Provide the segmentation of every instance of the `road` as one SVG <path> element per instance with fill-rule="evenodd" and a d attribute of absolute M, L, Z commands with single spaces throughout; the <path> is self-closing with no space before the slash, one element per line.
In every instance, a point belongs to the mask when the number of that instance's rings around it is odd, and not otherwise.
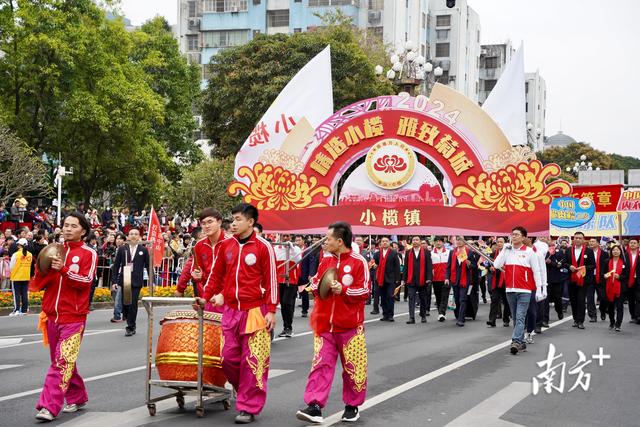
<path fill-rule="evenodd" d="M 360 425 L 375 426 L 401 425 L 406 426 L 599 426 L 604 424 L 626 426 L 638 425 L 637 394 L 639 389 L 638 358 L 640 351 L 640 327 L 624 321 L 622 333 L 608 331 L 608 322 L 588 323 L 585 330 L 572 329 L 571 316 L 553 323 L 524 353 L 514 356 L 509 354 L 511 328 L 486 326 L 489 304 L 480 304 L 477 321 L 469 321 L 464 328 L 455 327 L 451 314 L 446 322 L 438 323 L 432 314 L 427 324 L 406 325 L 406 302 L 396 304 L 396 323 L 381 322 L 367 312 L 366 337 L 369 359 L 367 400 L 361 408 Z M 205 418 L 197 419 L 193 401 L 188 401 L 184 410 L 179 410 L 173 400 L 160 402 L 156 417 L 149 417 L 144 398 L 147 313 L 140 309 L 138 334 L 130 338 L 124 337 L 123 326 L 109 323 L 110 310 L 96 310 L 90 314 L 77 366 L 86 382 L 90 398 L 87 408 L 74 414 L 61 414 L 53 424 L 67 426 L 204 426 L 233 424 L 235 410 L 225 411 L 220 404 L 207 403 Z M 27 426 L 37 424 L 34 409 L 49 362 L 48 350 L 43 347 L 36 329 L 37 315 L 20 318 L 0 317 L 0 426 Z M 312 336 L 306 319 L 302 319 L 297 308 L 294 326 L 296 335 L 289 339 L 277 339 L 273 342 L 267 404 L 254 425 L 267 426 L 304 426 L 295 417 L 295 411 L 305 406 L 302 397 L 313 351 Z M 532 379 L 544 371 L 537 363 L 546 359 L 550 343 L 563 355 L 553 363 L 566 362 L 564 391 L 532 395 Z M 324 409 L 325 425 L 339 424 L 343 406 L 341 399 L 341 371 L 338 367 L 328 406 Z M 582 382 L 590 380 L 586 391 L 578 385 L 571 391 L 580 375 L 570 370 L 578 361 L 578 351 L 585 353 Z M 600 346 L 611 359 L 598 359 Z M 157 314 L 166 313 L 169 308 L 159 308 Z M 153 392 L 159 396 L 165 389 L 158 389 Z"/>

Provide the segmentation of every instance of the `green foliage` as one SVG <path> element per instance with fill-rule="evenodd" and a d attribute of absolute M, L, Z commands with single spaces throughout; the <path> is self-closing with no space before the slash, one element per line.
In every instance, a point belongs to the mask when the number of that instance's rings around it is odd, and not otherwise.
<path fill-rule="evenodd" d="M 168 202 L 172 207 L 187 212 L 196 212 L 205 207 L 211 206 L 216 208 L 224 215 L 228 214 L 235 205 L 241 201 L 239 197 L 230 197 L 226 191 L 228 184 L 233 180 L 234 156 L 229 156 L 225 158 L 215 158 L 206 160 L 192 167 L 183 173 L 181 183 L 167 187 Z"/>
<path fill-rule="evenodd" d="M 0 2 L 0 48 L 5 54 L 0 60 L 0 118 L 35 150 L 55 159 L 60 152 L 64 165 L 74 167 L 74 174 L 66 181 L 71 195 L 89 204 L 91 199 L 103 191 L 117 191 L 143 206 L 159 194 L 163 180 L 179 180 L 180 171 L 173 157 L 185 163 L 199 162 L 202 155 L 190 138 L 194 125 L 191 111 L 198 92 L 198 73 L 181 57 L 166 21 L 159 17 L 147 23 L 140 31 L 127 32 L 121 19 L 107 20 L 104 11 L 90 0 L 18 0 Z"/>
<path fill-rule="evenodd" d="M 24 142 L 18 138 L 4 126 L 0 126 L 0 201 L 8 207 L 18 195 L 32 196 L 47 196 L 51 190 L 48 180 L 46 167 L 43 163 Z"/>
<path fill-rule="evenodd" d="M 331 46 L 334 111 L 362 99 L 393 93 L 393 88 L 387 80 L 375 77 L 374 65 L 359 43 L 361 35 L 348 23 L 342 22 L 312 31 L 290 35 L 279 34 L 270 36 L 258 35 L 250 42 L 241 46 L 224 50 L 211 59 L 209 84 L 203 95 L 202 110 L 205 132 L 211 139 L 214 155 L 223 156 L 235 154 L 244 142 L 257 122 L 291 78 L 310 60 L 327 46 Z"/>
<path fill-rule="evenodd" d="M 574 164 L 579 160 L 582 155 L 587 156 L 587 162 L 591 162 L 594 169 L 598 167 L 603 170 L 608 169 L 622 169 L 626 171 L 629 169 L 640 168 L 640 159 L 629 156 L 623 156 L 616 154 L 608 154 L 603 151 L 595 149 L 588 144 L 584 143 L 572 143 L 565 147 L 554 147 L 548 148 L 543 152 L 536 153 L 537 157 L 543 164 L 552 163 L 556 163 L 562 168 L 563 174 L 561 178 L 566 179 L 572 182 L 577 182 L 577 177 L 565 171 L 567 167 L 573 168 Z"/>

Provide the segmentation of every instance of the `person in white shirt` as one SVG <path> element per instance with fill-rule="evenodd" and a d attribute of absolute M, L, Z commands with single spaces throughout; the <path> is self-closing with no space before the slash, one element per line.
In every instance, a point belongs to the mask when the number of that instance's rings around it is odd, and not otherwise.
<path fill-rule="evenodd" d="M 527 349 L 524 339 L 525 320 L 532 292 L 535 292 L 535 298 L 539 301 L 545 298 L 540 270 L 540 264 L 534 251 L 523 244 L 523 240 L 527 235 L 527 231 L 524 227 L 518 226 L 513 229 L 511 235 L 512 243 L 504 245 L 504 250 L 500 252 L 494 263 L 495 269 L 503 269 L 504 273 L 507 298 L 514 321 L 514 326 L 510 351 L 514 355 Z"/>

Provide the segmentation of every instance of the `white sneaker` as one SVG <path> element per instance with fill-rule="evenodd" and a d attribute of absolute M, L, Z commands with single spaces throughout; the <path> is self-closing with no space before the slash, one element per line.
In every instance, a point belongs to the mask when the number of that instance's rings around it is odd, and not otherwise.
<path fill-rule="evenodd" d="M 19 316 L 19 312 L 17 311 L 15 311 L 11 313 L 10 312 L 9 317 L 12 317 Z"/>
<path fill-rule="evenodd" d="M 36 419 L 44 421 L 50 421 L 54 420 L 55 417 L 52 415 L 50 411 L 45 408 L 42 408 L 36 415 Z"/>
<path fill-rule="evenodd" d="M 533 344 L 534 342 L 534 340 L 531 333 L 525 333 L 525 342 L 528 344 Z"/>
<path fill-rule="evenodd" d="M 69 404 L 65 405 L 62 411 L 62 412 L 67 413 L 72 413 L 77 412 L 77 411 L 85 406 L 86 406 L 86 401 L 85 403 L 75 404 Z"/>

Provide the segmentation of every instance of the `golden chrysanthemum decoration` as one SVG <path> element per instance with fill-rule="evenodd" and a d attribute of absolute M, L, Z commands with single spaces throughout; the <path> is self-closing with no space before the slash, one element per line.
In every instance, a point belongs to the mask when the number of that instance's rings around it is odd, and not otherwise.
<path fill-rule="evenodd" d="M 542 165 L 541 161 L 535 160 L 528 163 L 524 162 L 514 165 L 509 165 L 494 172 L 483 172 L 476 176 L 469 176 L 466 185 L 458 185 L 453 190 L 453 194 L 457 199 L 456 207 L 474 208 L 504 212 L 525 212 L 534 210 L 542 205 L 548 205 L 554 197 L 566 196 L 571 194 L 571 186 L 567 181 L 559 180 L 546 184 L 546 179 L 558 177 L 561 172 L 560 167 L 555 164 Z"/>
<path fill-rule="evenodd" d="M 228 193 L 235 197 L 240 192 L 244 193 L 243 198 L 245 202 L 255 204 L 259 209 L 274 210 L 288 210 L 328 206 L 323 202 L 313 201 L 318 196 L 327 197 L 331 194 L 328 186 L 319 185 L 316 177 L 307 175 L 302 173 L 298 174 L 293 173 L 279 166 L 275 166 L 258 162 L 251 168 L 245 166 L 238 169 L 238 176 L 248 178 L 249 184 L 239 181 L 232 182 L 228 188 Z"/>

